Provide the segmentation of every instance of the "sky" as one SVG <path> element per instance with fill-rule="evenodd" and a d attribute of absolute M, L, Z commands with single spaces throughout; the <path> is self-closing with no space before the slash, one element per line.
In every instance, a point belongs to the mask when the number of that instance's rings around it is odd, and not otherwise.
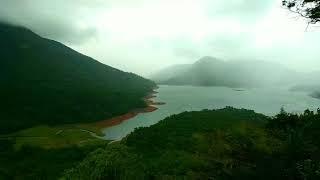
<path fill-rule="evenodd" d="M 28 28 L 42 36 L 59 41 L 80 52 L 92 57 L 105 64 L 127 71 L 147 76 L 156 71 L 174 64 L 188 64 L 193 63 L 204 56 L 211 56 L 227 60 L 260 60 L 274 62 L 285 65 L 292 69 L 303 72 L 320 71 L 319 47 L 320 37 L 320 28 L 315 25 L 307 27 L 306 20 L 290 12 L 281 6 L 281 0 L 164 0 L 34 0 L 0 0 L 0 21 L 24 26 Z"/>

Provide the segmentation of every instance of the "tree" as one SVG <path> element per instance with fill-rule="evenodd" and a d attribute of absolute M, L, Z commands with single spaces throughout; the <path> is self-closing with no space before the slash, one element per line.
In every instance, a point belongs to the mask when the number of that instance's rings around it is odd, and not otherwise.
<path fill-rule="evenodd" d="M 319 22 L 320 20 L 320 0 L 283 0 L 282 3 L 282 5 L 286 7 L 291 11 L 296 13 L 309 20 L 309 24 L 315 24 Z"/>

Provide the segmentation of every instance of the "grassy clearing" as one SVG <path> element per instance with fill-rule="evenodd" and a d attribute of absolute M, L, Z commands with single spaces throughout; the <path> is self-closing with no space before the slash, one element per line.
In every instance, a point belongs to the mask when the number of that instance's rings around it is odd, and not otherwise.
<path fill-rule="evenodd" d="M 54 127 L 46 126 L 38 126 L 19 131 L 5 136 L 0 136 L 3 138 L 9 138 L 15 140 L 15 149 L 19 149 L 23 146 L 26 145 L 40 147 L 48 149 L 53 148 L 60 148 L 72 146 L 76 145 L 79 146 L 91 145 L 95 144 L 106 143 L 106 141 L 93 136 L 92 134 L 99 136 L 103 135 L 100 128 L 92 124 L 73 124 L 75 125 L 53 126 Z"/>
<path fill-rule="evenodd" d="M 93 124 L 72 124 L 74 125 L 54 126 L 38 126 L 26 129 L 7 135 L 0 135 L 0 179 L 46 179 L 53 180 L 61 177 L 65 169 L 71 168 L 85 158 L 88 154 L 96 149 L 106 146 L 110 142 L 91 135 L 94 134 L 98 136 L 102 134 L 99 128 Z"/>

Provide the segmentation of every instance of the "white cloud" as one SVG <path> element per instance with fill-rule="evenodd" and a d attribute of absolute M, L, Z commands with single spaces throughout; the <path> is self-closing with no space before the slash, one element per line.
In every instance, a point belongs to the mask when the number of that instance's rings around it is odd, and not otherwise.
<path fill-rule="evenodd" d="M 320 64 L 317 60 L 318 55 L 317 44 L 320 38 L 319 31 L 304 32 L 306 23 L 301 19 L 297 19 L 285 9 L 281 8 L 281 0 L 268 0 L 264 1 L 250 0 L 157 0 L 92 0 L 47 1 L 41 0 L 14 0 L 6 2 L 0 0 L 0 19 L 22 24 L 47 37 L 59 40 L 84 53 L 102 62 L 127 71 L 132 71 L 144 75 L 168 65 L 179 63 L 192 63 L 202 56 L 209 55 L 231 59 L 259 59 L 279 62 L 299 70 L 305 71 L 319 69 Z"/>

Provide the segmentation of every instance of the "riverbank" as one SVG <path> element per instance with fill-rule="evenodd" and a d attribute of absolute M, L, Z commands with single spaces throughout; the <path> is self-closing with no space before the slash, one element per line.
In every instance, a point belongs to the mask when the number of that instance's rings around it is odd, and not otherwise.
<path fill-rule="evenodd" d="M 135 109 L 127 113 L 113 118 L 92 123 L 82 123 L 65 125 L 53 126 L 38 126 L 26 129 L 10 134 L 4 135 L 0 135 L 0 140 L 6 140 L 15 139 L 15 149 L 20 149 L 20 147 L 27 145 L 48 149 L 57 148 L 62 148 L 72 146 L 83 146 L 93 144 L 105 143 L 104 136 L 102 129 L 113 126 L 117 125 L 136 116 L 141 113 L 145 113 L 152 112 L 158 109 L 155 105 L 160 105 L 165 103 L 154 102 L 152 98 L 156 97 L 157 91 L 153 90 L 149 94 L 143 98 L 147 105 L 145 108 Z"/>
<path fill-rule="evenodd" d="M 109 119 L 97 122 L 96 125 L 97 127 L 101 129 L 117 125 L 122 123 L 123 122 L 135 117 L 136 116 L 141 113 L 147 113 L 155 111 L 158 109 L 155 105 L 162 105 L 166 103 L 160 102 L 154 102 L 152 99 L 156 97 L 156 95 L 158 92 L 154 89 L 146 96 L 142 99 L 146 102 L 147 106 L 148 107 L 143 108 L 135 109 L 125 114 Z"/>

